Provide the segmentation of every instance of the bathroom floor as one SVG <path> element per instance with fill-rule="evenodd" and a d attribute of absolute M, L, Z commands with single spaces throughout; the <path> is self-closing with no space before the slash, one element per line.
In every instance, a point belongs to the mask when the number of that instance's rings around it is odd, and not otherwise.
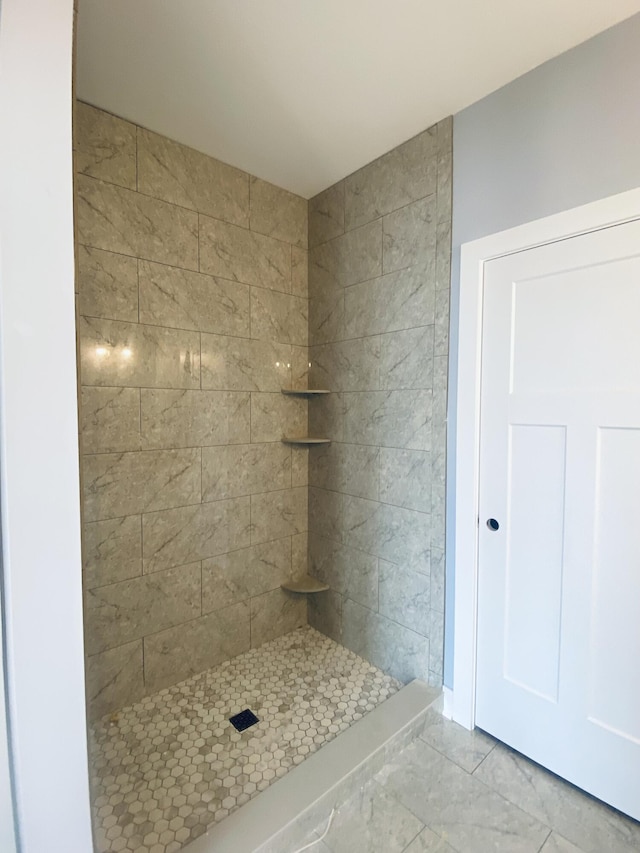
<path fill-rule="evenodd" d="M 91 777 L 96 852 L 174 853 L 231 813 L 398 690 L 402 685 L 347 649 L 306 626 L 105 717 L 93 725 L 90 732 Z M 240 734 L 227 719 L 248 707 L 258 716 L 259 722 Z"/>

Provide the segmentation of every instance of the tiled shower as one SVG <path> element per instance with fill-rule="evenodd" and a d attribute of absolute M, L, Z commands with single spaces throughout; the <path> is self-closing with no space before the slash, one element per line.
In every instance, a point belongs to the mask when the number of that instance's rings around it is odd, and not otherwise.
<path fill-rule="evenodd" d="M 445 120 L 308 201 L 118 117 L 78 102 L 75 114 L 78 346 L 88 718 L 93 726 L 94 815 L 98 850 L 176 851 L 414 677 L 438 686 L 442 679 L 444 609 L 444 496 L 451 194 L 451 120 Z M 266 671 L 283 656 L 323 661 L 315 668 L 337 689 L 326 690 L 320 677 L 297 691 L 282 682 L 282 697 L 247 693 L 247 675 L 257 656 Z M 266 728 L 234 736 L 227 718 L 245 701 L 259 704 Z M 141 793 L 189 766 L 171 799 L 155 797 L 154 818 L 141 820 Z M 224 740 L 240 780 L 232 807 L 222 783 L 233 767 L 218 767 L 213 755 Z M 170 717 L 202 728 L 187 766 Z M 280 587 L 308 573 L 329 585 L 328 592 L 299 596 Z M 298 731 L 301 703 L 321 703 L 324 716 Z M 282 436 L 325 436 L 332 444 L 309 448 L 289 445 Z M 282 389 L 326 388 L 331 393 L 310 399 L 282 394 Z M 286 744 L 265 758 L 268 730 L 280 732 Z M 157 749 L 150 730 L 159 725 L 164 744 Z M 246 762 L 260 764 L 260 788 Z M 228 686 L 230 666 L 244 688 Z"/>

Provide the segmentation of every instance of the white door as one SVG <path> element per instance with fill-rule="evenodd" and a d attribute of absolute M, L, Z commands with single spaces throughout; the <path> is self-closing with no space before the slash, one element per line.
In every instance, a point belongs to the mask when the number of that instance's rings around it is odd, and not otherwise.
<path fill-rule="evenodd" d="M 487 262 L 483 311 L 476 724 L 542 765 L 635 818 L 640 820 L 640 222 L 630 222 Z M 495 519 L 499 529 L 491 529 L 486 520 Z"/>

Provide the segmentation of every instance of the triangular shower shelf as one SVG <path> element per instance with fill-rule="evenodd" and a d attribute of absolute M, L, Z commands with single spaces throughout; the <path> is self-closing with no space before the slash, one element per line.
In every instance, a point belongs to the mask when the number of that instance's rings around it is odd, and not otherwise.
<path fill-rule="evenodd" d="M 320 581 L 309 575 L 305 575 L 299 578 L 283 582 L 280 587 L 284 590 L 300 594 L 312 594 L 326 591 L 330 589 L 329 585 Z"/>
<path fill-rule="evenodd" d="M 314 396 L 325 395 L 331 393 L 328 389 L 281 389 L 281 393 L 285 395 L 292 396 L 299 396 L 310 397 Z"/>
<path fill-rule="evenodd" d="M 300 446 L 313 446 L 330 444 L 332 439 L 313 437 L 282 437 L 282 443 Z"/>

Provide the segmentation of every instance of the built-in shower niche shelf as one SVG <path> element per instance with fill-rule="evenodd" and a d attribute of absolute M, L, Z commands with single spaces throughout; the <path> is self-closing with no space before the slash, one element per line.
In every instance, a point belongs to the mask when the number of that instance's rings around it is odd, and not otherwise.
<path fill-rule="evenodd" d="M 280 440 L 284 443 L 299 446 L 308 446 L 325 445 L 331 443 L 331 439 L 325 438 L 305 436 L 307 437 L 284 437 Z"/>
<path fill-rule="evenodd" d="M 311 397 L 315 396 L 324 395 L 331 393 L 328 389 L 281 389 L 282 394 L 292 396 L 296 396 Z"/>
<path fill-rule="evenodd" d="M 281 589 L 298 594 L 310 594 L 323 592 L 330 589 L 329 585 L 320 581 L 309 575 L 305 575 L 301 577 L 281 583 Z"/>

